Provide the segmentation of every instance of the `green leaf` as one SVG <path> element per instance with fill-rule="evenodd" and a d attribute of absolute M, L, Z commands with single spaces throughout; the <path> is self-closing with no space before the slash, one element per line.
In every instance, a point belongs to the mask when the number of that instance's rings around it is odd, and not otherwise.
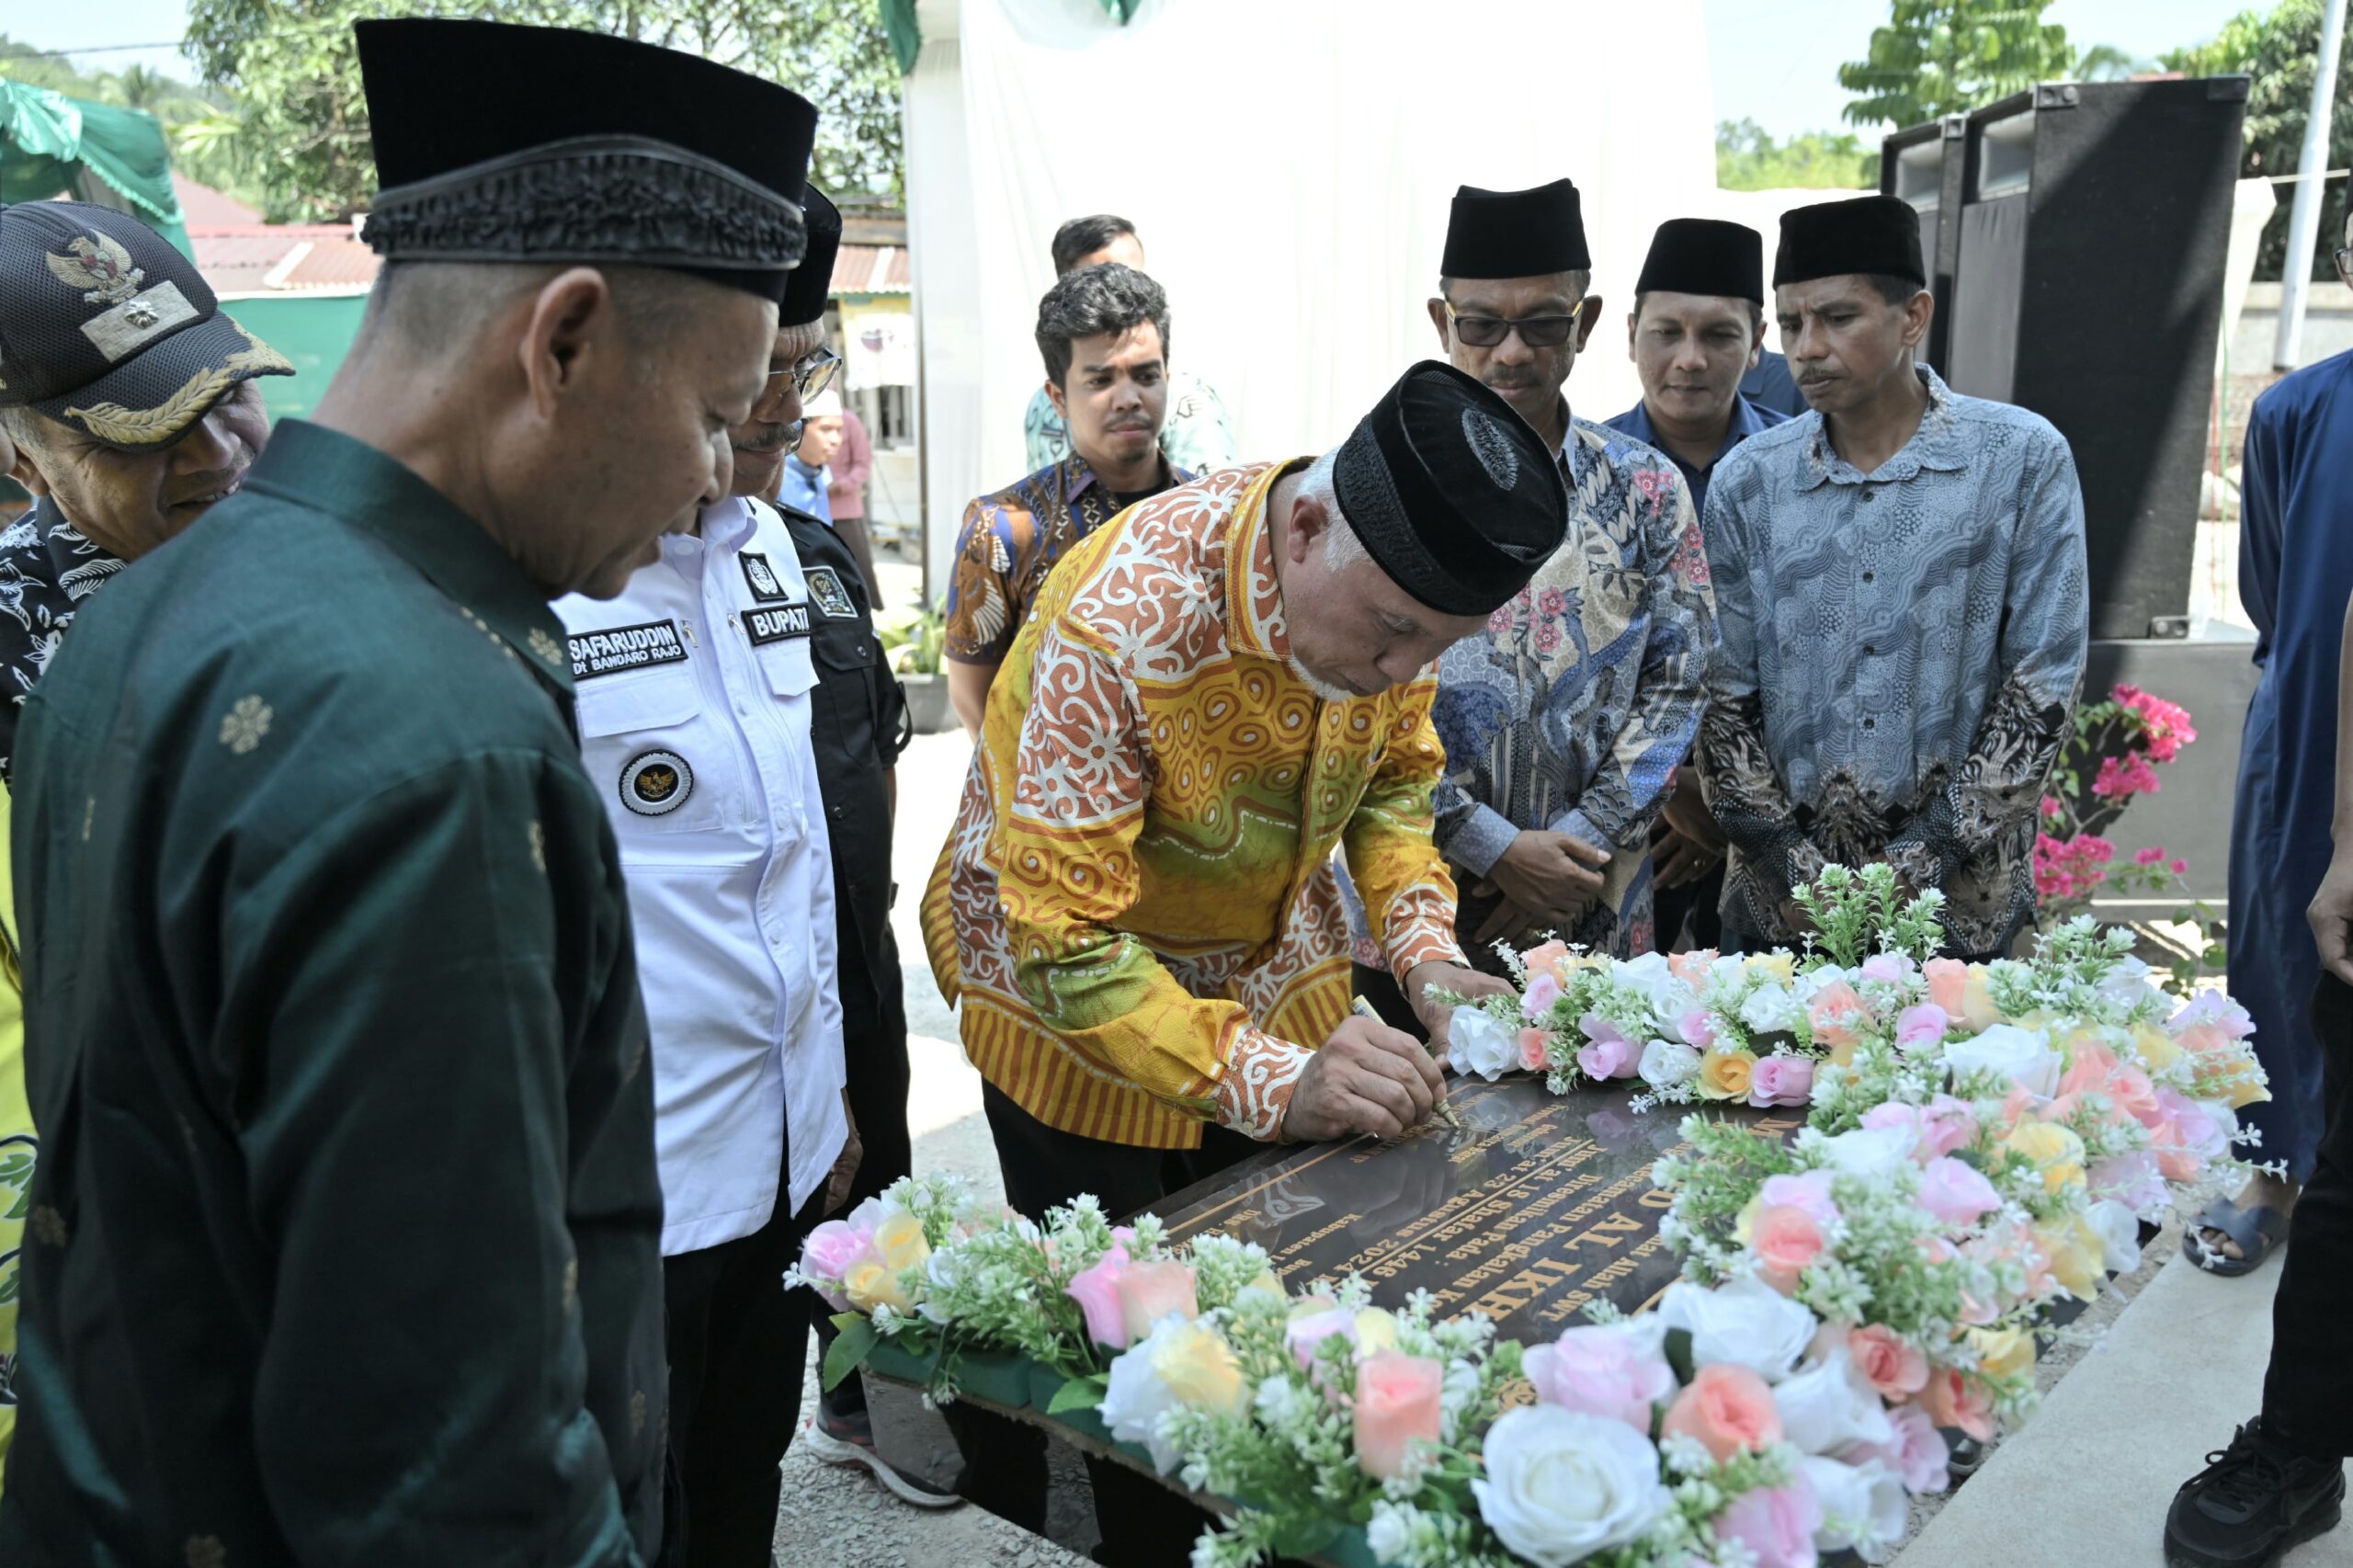
<path fill-rule="evenodd" d="M 826 1355 L 822 1372 L 822 1388 L 832 1391 L 859 1365 L 880 1340 L 880 1335 L 870 1319 L 856 1313 L 836 1314 L 833 1320 L 840 1332 Z"/>
<path fill-rule="evenodd" d="M 1074 1409 L 1096 1409 L 1108 1394 L 1108 1375 L 1069 1379 L 1053 1395 L 1046 1410 L 1047 1415 L 1059 1415 Z"/>
<path fill-rule="evenodd" d="M 1281 1519 L 1273 1535 L 1272 1545 L 1275 1555 L 1281 1558 L 1304 1558 L 1319 1553 L 1335 1541 L 1345 1528 L 1342 1520 L 1326 1516 L 1294 1514 Z"/>
<path fill-rule="evenodd" d="M 1680 1384 L 1689 1384 L 1695 1370 L 1692 1357 L 1692 1335 L 1688 1329 L 1677 1327 L 1667 1330 L 1664 1341 L 1664 1354 Z"/>

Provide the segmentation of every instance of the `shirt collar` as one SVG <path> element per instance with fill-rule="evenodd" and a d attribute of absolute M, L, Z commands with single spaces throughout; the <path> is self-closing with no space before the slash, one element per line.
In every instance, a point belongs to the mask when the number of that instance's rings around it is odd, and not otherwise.
<path fill-rule="evenodd" d="M 1087 488 L 1099 483 L 1090 465 L 1074 449 L 1056 466 L 1055 480 L 1059 498 L 1066 506 L 1075 501 Z"/>
<path fill-rule="evenodd" d="M 1768 428 L 1753 404 L 1743 395 L 1736 393 L 1724 436 L 1707 467 L 1708 472 L 1740 442 Z M 1626 433 L 1663 452 L 1668 451 L 1648 414 L 1646 401 L 1638 401 L 1626 417 Z"/>
<path fill-rule="evenodd" d="M 63 591 L 68 574 L 79 567 L 86 569 L 96 563 L 116 561 L 110 552 L 87 537 L 55 504 L 53 497 L 44 495 L 26 517 L 37 526 L 37 549 L 46 563 L 48 585 Z"/>
<path fill-rule="evenodd" d="M 1244 652 L 1287 664 L 1289 657 L 1288 635 L 1279 580 L 1275 572 L 1271 530 L 1267 514 L 1273 488 L 1283 476 L 1304 469 L 1315 460 L 1311 456 L 1267 466 L 1236 500 L 1228 536 L 1226 574 L 1227 622 L 1229 643 Z"/>
<path fill-rule="evenodd" d="M 746 543 L 756 529 L 758 518 L 751 502 L 743 497 L 732 495 L 701 510 L 698 517 L 699 535 L 706 548 L 717 551 L 732 551 Z"/>
<path fill-rule="evenodd" d="M 1968 453 L 1951 406 L 1952 392 L 1933 369 L 1922 364 L 1915 370 L 1927 393 L 1928 404 L 1920 425 L 1908 442 L 1873 473 L 1867 475 L 1836 454 L 1827 438 L 1826 423 L 1819 412 L 1811 410 L 1800 418 L 1813 421 L 1804 442 L 1805 460 L 1798 478 L 1798 489 L 1807 492 L 1827 483 L 1848 484 L 1897 482 L 1913 478 L 1923 471 L 1961 472 L 1968 467 Z"/>
<path fill-rule="evenodd" d="M 571 670 L 562 627 L 544 596 L 480 525 L 421 476 L 384 452 L 347 436 L 301 419 L 281 419 L 244 482 L 258 492 L 330 515 L 378 540 L 451 598 L 468 619 L 504 642 L 547 683 L 567 696 L 571 690 Z"/>

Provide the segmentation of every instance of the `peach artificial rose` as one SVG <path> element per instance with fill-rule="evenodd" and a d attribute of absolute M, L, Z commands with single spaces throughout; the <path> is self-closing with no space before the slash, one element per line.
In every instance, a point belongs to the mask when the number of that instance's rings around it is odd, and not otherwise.
<path fill-rule="evenodd" d="M 1189 1321 L 1199 1314 L 1193 1269 L 1173 1259 L 1133 1264 L 1118 1273 L 1110 1282 L 1118 1294 L 1130 1343 L 1139 1342 L 1149 1335 L 1154 1324 L 1173 1313 Z"/>
<path fill-rule="evenodd" d="M 1927 1386 L 1929 1369 L 1923 1353 L 1883 1324 L 1867 1324 L 1848 1332 L 1846 1341 L 1853 1365 L 1885 1400 L 1896 1403 L 1922 1392 Z"/>
<path fill-rule="evenodd" d="M 1393 1479 L 1404 1472 L 1409 1445 L 1416 1439 L 1434 1446 L 1439 1438 L 1443 1367 L 1438 1359 L 1383 1350 L 1366 1357 L 1358 1365 L 1352 1420 L 1355 1449 L 1359 1464 L 1367 1473 L 1381 1480 Z"/>
<path fill-rule="evenodd" d="M 1550 975 L 1556 983 L 1566 983 L 1568 948 L 1564 941 L 1554 938 L 1523 953 L 1522 958 L 1528 978 L 1531 980 L 1540 974 Z"/>
<path fill-rule="evenodd" d="M 1682 1435 L 1698 1441 L 1719 1463 L 1743 1450 L 1760 1451 L 1781 1440 L 1784 1430 L 1769 1385 L 1754 1369 L 1730 1362 L 1717 1362 L 1699 1368 L 1668 1409 L 1662 1426 L 1663 1433 Z"/>
<path fill-rule="evenodd" d="M 1759 1277 L 1784 1295 L 1793 1295 L 1802 1273 L 1824 1253 L 1826 1244 L 1816 1219 L 1805 1210 L 1792 1205 L 1778 1204 L 1762 1207 L 1756 1214 L 1750 1233 L 1749 1249 L 1757 1261 Z"/>
<path fill-rule="evenodd" d="M 1927 1387 L 1917 1402 L 1938 1426 L 1956 1428 L 1982 1442 L 1990 1441 L 1995 1432 L 1991 1393 L 1983 1383 L 1952 1368 L 1933 1369 Z"/>
<path fill-rule="evenodd" d="M 1861 1028 L 1869 1022 L 1869 1012 L 1859 994 L 1846 982 L 1838 980 L 1817 993 L 1808 1004 L 1808 1021 L 1813 1043 L 1833 1049 L 1833 1060 L 1843 1065 L 1846 1061 L 1836 1054 L 1842 1048 L 1850 1059 L 1853 1048 L 1859 1040 Z"/>

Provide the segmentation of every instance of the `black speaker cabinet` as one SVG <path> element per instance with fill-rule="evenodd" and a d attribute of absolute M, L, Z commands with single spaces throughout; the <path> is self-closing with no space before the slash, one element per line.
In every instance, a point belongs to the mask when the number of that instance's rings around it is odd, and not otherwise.
<path fill-rule="evenodd" d="M 1920 206 L 1943 328 L 1930 338 L 1931 358 L 1957 392 L 2023 405 L 2050 418 L 2072 444 L 2086 501 L 2094 639 L 2184 635 L 2221 306 L 2248 80 L 2234 77 L 2043 85 L 1961 117 L 1895 133 L 1884 144 L 1881 187 Z"/>

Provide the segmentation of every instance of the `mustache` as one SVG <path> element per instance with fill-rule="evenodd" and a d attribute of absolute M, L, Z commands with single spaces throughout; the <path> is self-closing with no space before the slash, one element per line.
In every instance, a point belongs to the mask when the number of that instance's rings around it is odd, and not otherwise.
<path fill-rule="evenodd" d="M 770 434 L 733 441 L 732 445 L 738 451 L 752 454 L 765 455 L 799 443 L 803 429 L 801 422 L 786 426 L 773 426 Z"/>
<path fill-rule="evenodd" d="M 188 478 L 180 488 L 179 497 L 168 504 L 173 506 L 183 506 L 210 498 L 218 498 L 236 490 L 250 464 L 241 464 L 234 467 L 207 472 Z"/>

